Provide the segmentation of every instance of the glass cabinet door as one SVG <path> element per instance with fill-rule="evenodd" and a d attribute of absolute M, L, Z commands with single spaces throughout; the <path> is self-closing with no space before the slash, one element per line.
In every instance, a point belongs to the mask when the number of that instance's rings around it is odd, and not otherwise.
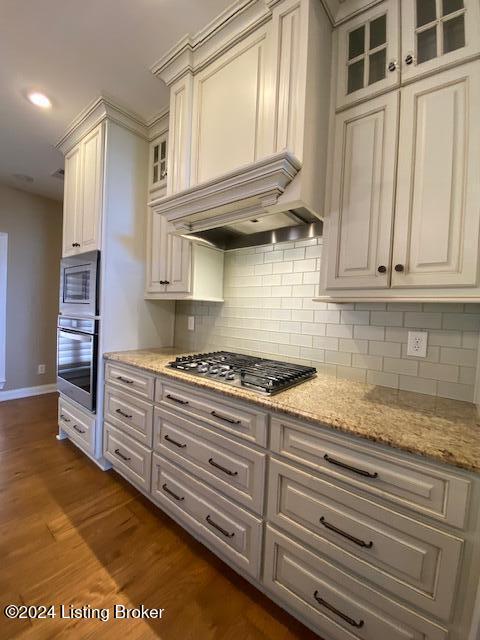
<path fill-rule="evenodd" d="M 406 79 L 424 74 L 474 55 L 480 51 L 480 20 L 478 0 L 403 0 L 402 5 L 402 77 Z"/>
<path fill-rule="evenodd" d="M 342 25 L 338 29 L 338 65 L 337 108 L 344 106 L 365 98 L 372 97 L 381 91 L 399 84 L 399 7 L 398 0 L 388 0 Z"/>
<path fill-rule="evenodd" d="M 152 142 L 150 146 L 150 164 L 149 168 L 150 176 L 149 181 L 151 191 L 162 188 L 166 185 L 167 169 L 168 134 L 165 134 Z"/>

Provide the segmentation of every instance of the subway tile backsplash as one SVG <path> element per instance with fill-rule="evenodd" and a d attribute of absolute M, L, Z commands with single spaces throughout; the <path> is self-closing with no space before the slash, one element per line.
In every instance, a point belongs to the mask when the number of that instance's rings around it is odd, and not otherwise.
<path fill-rule="evenodd" d="M 321 373 L 373 384 L 462 400 L 473 401 L 480 319 L 480 304 L 432 304 L 372 303 L 338 304 L 313 302 L 319 281 L 322 238 L 225 252 L 225 303 L 215 303 L 180 301 L 176 303 L 175 347 L 188 351 L 207 351 L 225 349 L 312 365 Z M 409 330 L 428 330 L 427 358 L 407 357 L 407 335 Z M 195 332 L 187 331 L 188 315 L 195 315 Z"/>

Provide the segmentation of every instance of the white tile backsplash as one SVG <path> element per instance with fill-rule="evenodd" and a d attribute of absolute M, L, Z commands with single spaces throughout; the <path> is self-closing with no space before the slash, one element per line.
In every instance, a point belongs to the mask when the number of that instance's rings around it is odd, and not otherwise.
<path fill-rule="evenodd" d="M 313 365 L 321 373 L 404 390 L 468 401 L 473 400 L 480 321 L 480 305 L 446 304 L 361 303 L 343 304 L 312 302 L 319 280 L 319 259 L 322 249 L 322 239 L 314 239 L 225 252 L 225 300 L 224 304 L 200 302 L 176 302 L 175 346 L 182 350 L 203 351 L 225 349 Z M 407 356 L 407 331 L 422 328 L 428 332 L 427 358 L 423 359 Z M 187 319 L 191 314 L 196 317 L 195 332 L 187 331 Z"/>

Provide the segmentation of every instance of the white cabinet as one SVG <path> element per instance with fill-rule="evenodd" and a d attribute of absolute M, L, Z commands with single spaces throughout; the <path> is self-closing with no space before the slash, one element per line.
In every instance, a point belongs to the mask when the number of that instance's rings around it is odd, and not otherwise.
<path fill-rule="evenodd" d="M 474 111 L 480 102 L 480 62 L 476 61 L 453 68 L 408 85 L 398 92 L 392 92 L 336 115 L 335 148 L 330 215 L 328 223 L 328 260 L 325 290 L 343 290 L 337 297 L 348 296 L 348 291 L 370 290 L 372 297 L 383 295 L 412 296 L 472 297 L 480 295 L 478 276 L 479 240 L 480 162 L 478 151 L 480 140 L 480 123 Z M 399 110 L 399 139 L 397 155 L 397 131 Z"/>
<path fill-rule="evenodd" d="M 151 141 L 149 151 L 149 192 L 152 193 L 166 189 L 167 181 L 167 165 L 168 143 L 168 132 Z"/>
<path fill-rule="evenodd" d="M 396 152 L 399 99 L 399 92 L 392 92 L 337 115 L 336 121 L 334 167 L 333 176 L 331 216 L 328 229 L 328 288 L 355 288 L 360 287 L 385 288 L 389 286 L 389 273 L 394 207 Z"/>
<path fill-rule="evenodd" d="M 75 254 L 100 248 L 100 228 L 103 197 L 104 131 L 102 123 L 89 133 L 65 156 L 64 218 L 63 223 L 63 256 Z"/>
<path fill-rule="evenodd" d="M 223 301 L 223 252 L 210 246 L 200 244 L 184 238 L 171 232 L 170 225 L 162 215 L 154 212 L 150 209 L 148 213 L 149 217 L 146 278 L 146 288 L 145 297 L 155 299 L 188 299 L 218 301 Z"/>
<path fill-rule="evenodd" d="M 476 62 L 450 70 L 413 84 L 403 89 L 401 114 L 397 196 L 393 256 L 392 287 L 473 287 L 478 285 L 480 173 L 479 149 L 480 141 L 480 122 L 478 116 L 478 106 L 480 102 L 480 63 Z"/>
<path fill-rule="evenodd" d="M 480 50 L 480 6 L 478 0 L 402 0 L 402 75 L 405 80 L 436 70 L 446 65 L 451 65 L 477 54 Z"/>
<path fill-rule="evenodd" d="M 398 85 L 400 81 L 400 20 L 398 0 L 388 0 L 363 13 L 339 27 L 337 32 L 338 54 L 337 107 L 346 105 Z"/>

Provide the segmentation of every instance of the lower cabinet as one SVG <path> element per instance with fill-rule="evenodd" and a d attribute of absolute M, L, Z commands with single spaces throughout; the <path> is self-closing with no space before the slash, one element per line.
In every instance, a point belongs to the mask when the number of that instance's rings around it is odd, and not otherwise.
<path fill-rule="evenodd" d="M 329 640 L 444 640 L 449 636 L 446 629 L 409 610 L 340 569 L 323 557 L 317 555 L 267 524 L 266 531 L 264 577 L 263 582 L 270 592 L 299 614 L 317 630 L 320 636 Z"/>
<path fill-rule="evenodd" d="M 326 640 L 465 640 L 469 635 L 480 566 L 480 525 L 468 508 L 480 495 L 480 484 L 474 475 L 430 462 L 277 413 L 268 413 L 264 407 L 223 396 L 164 376 L 159 377 L 131 367 L 108 362 L 105 391 L 104 454 L 114 468 L 199 541 Z M 71 432 L 73 416 L 66 405 L 61 403 L 61 420 Z"/>
<path fill-rule="evenodd" d="M 206 485 L 180 469 L 158 454 L 154 453 L 152 468 L 152 486 L 151 491 L 153 499 L 163 508 L 200 535 L 210 547 L 255 578 L 259 578 L 262 534 L 262 521 Z"/>
<path fill-rule="evenodd" d="M 58 404 L 58 424 L 60 429 L 76 444 L 83 450 L 90 455 L 94 455 L 95 443 L 95 434 L 96 416 L 80 408 L 80 407 L 60 394 Z"/>

